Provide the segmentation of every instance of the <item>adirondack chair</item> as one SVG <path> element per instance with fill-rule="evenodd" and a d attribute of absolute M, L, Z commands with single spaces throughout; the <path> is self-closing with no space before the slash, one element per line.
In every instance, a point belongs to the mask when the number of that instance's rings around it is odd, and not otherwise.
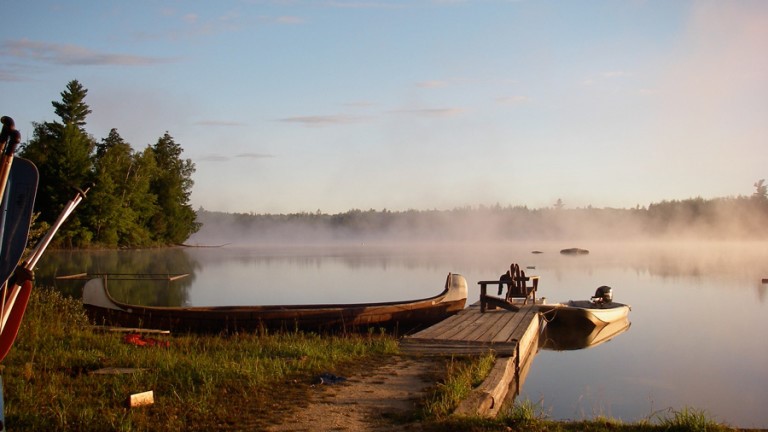
<path fill-rule="evenodd" d="M 525 305 L 530 297 L 535 305 L 539 276 L 526 276 L 524 271 L 520 269 L 519 264 L 513 263 L 508 271 L 500 277 L 498 281 L 479 281 L 478 283 L 481 287 L 481 291 L 480 300 L 482 313 L 488 308 L 493 309 L 498 307 L 512 311 L 516 311 L 520 309 L 515 303 L 513 299 L 520 298 L 524 299 L 522 304 Z M 498 295 L 501 296 L 506 285 L 507 291 L 504 298 L 495 297 L 487 294 L 487 285 L 498 284 Z M 528 284 L 529 280 L 531 283 L 530 287 Z"/>
<path fill-rule="evenodd" d="M 528 299 L 530 298 L 535 305 L 536 297 L 536 292 L 538 287 L 539 277 L 537 276 L 526 276 L 525 271 L 521 269 L 519 265 L 514 262 L 510 267 L 509 273 L 512 282 L 508 286 L 505 300 L 509 302 L 514 298 L 524 298 L 523 305 L 527 304 Z M 532 282 L 530 286 L 528 286 L 528 281 Z"/>

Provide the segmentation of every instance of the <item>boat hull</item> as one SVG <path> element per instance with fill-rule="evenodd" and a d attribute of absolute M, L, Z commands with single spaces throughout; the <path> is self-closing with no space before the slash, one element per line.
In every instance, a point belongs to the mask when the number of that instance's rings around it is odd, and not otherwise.
<path fill-rule="evenodd" d="M 556 322 L 560 325 L 571 325 L 575 326 L 584 325 L 588 323 L 594 326 L 603 326 L 627 317 L 631 308 L 630 306 L 622 303 L 612 302 L 606 305 L 598 305 L 586 300 L 571 302 L 539 306 L 539 312 L 543 314 L 546 320 L 552 322 Z"/>
<path fill-rule="evenodd" d="M 461 275 L 449 274 L 445 289 L 437 296 L 413 301 L 339 305 L 232 306 L 212 307 L 150 307 L 126 304 L 116 301 L 109 294 L 103 278 L 90 279 L 83 289 L 83 305 L 95 324 L 194 332 L 224 332 L 278 330 L 332 331 L 339 330 L 351 331 L 376 327 L 385 327 L 403 333 L 432 325 L 463 309 L 467 298 L 467 282 Z"/>

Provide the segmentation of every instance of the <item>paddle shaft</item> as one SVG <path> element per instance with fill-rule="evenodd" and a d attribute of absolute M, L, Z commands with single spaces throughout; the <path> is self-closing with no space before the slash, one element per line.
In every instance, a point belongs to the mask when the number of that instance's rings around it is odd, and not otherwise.
<path fill-rule="evenodd" d="M 24 271 L 20 272 L 18 269 L 13 278 L 12 284 L 8 284 L 6 288 L 11 287 L 11 291 L 3 307 L 2 314 L 0 318 L 0 334 L 4 330 L 22 285 L 27 280 L 31 279 L 31 274 L 45 250 L 58 230 L 78 205 L 84 198 L 89 188 L 83 190 L 77 190 L 76 196 L 67 203 L 57 219 L 47 233 L 38 243 L 30 255 L 20 266 Z"/>

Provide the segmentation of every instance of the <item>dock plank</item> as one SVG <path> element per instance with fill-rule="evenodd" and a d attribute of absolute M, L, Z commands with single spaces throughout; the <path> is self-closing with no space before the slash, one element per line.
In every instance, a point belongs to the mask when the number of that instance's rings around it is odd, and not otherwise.
<path fill-rule="evenodd" d="M 467 311 L 465 320 L 458 325 L 448 329 L 438 336 L 443 339 L 462 339 L 464 335 L 466 335 L 489 319 L 489 316 L 475 311 Z"/>
<path fill-rule="evenodd" d="M 451 333 L 467 327 L 473 324 L 480 316 L 471 309 L 468 308 L 426 329 L 411 335 L 411 337 L 422 338 L 449 338 Z"/>
<path fill-rule="evenodd" d="M 494 320 L 489 320 L 483 328 L 479 328 L 474 332 L 468 335 L 466 339 L 485 342 L 492 342 L 493 338 L 499 331 L 499 329 L 504 328 L 507 323 L 511 320 L 514 320 L 516 314 L 503 310 L 497 310 L 490 313 L 494 316 Z M 489 315 L 489 312 L 484 313 Z"/>
<path fill-rule="evenodd" d="M 465 355 L 477 356 L 492 352 L 499 357 L 509 357 L 514 355 L 517 350 L 517 342 L 488 343 L 481 343 L 466 341 L 432 340 L 407 340 L 401 342 L 400 347 L 402 353 L 412 355 L 444 356 Z"/>
<path fill-rule="evenodd" d="M 526 314 L 521 310 L 520 312 L 512 314 L 509 320 L 508 320 L 495 332 L 493 334 L 490 339 L 491 342 L 501 342 L 510 341 L 514 339 L 512 336 L 515 330 L 526 322 L 524 318 Z"/>
<path fill-rule="evenodd" d="M 530 326 L 528 325 L 518 325 L 510 335 L 511 339 L 521 340 Z M 526 312 L 525 316 L 522 317 L 523 321 L 522 324 L 532 321 L 538 320 L 538 313 L 529 308 Z"/>
<path fill-rule="evenodd" d="M 468 336 L 468 339 L 479 342 L 488 343 L 492 342 L 493 337 L 498 331 L 498 329 L 504 327 L 511 318 L 509 314 L 499 314 L 498 319 L 494 322 L 489 324 L 485 326 L 481 329 L 477 329 L 474 333 Z"/>
<path fill-rule="evenodd" d="M 478 336 L 484 333 L 489 329 L 493 329 L 498 321 L 504 317 L 504 313 L 495 313 L 499 311 L 494 311 L 492 312 L 480 313 L 481 317 L 475 321 L 474 325 L 466 328 L 451 338 L 454 338 L 464 340 L 476 340 Z"/>

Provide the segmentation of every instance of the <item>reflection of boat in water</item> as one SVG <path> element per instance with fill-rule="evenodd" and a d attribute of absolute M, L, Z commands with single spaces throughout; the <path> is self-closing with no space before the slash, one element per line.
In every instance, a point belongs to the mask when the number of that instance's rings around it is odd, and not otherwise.
<path fill-rule="evenodd" d="M 107 278 L 95 278 L 88 281 L 83 289 L 83 303 L 88 313 L 97 323 L 130 327 L 139 327 L 180 331 L 198 331 L 205 332 L 258 330 L 262 329 L 315 330 L 354 329 L 375 326 L 395 328 L 402 331 L 428 326 L 440 321 L 464 308 L 467 296 L 467 283 L 463 276 L 449 273 L 444 290 L 436 296 L 418 300 L 374 303 L 346 304 L 296 305 L 192 307 L 160 307 L 133 305 L 119 302 L 110 296 L 106 284 Z"/>
<path fill-rule="evenodd" d="M 539 345 L 541 349 L 558 351 L 583 349 L 597 346 L 610 340 L 618 335 L 627 331 L 631 324 L 627 317 L 625 317 L 602 326 L 580 325 L 565 325 L 553 323 L 548 323 L 544 328 L 540 336 Z"/>
<path fill-rule="evenodd" d="M 627 317 L 631 307 L 625 304 L 613 301 L 612 290 L 609 286 L 601 286 L 597 290 L 594 296 L 589 300 L 572 300 L 565 303 L 539 305 L 539 311 L 548 322 L 555 322 L 562 325 L 582 326 L 590 322 L 594 326 L 603 326 Z"/>
<path fill-rule="evenodd" d="M 572 300 L 564 303 L 539 305 L 539 310 L 547 321 L 556 322 L 563 325 L 583 326 L 587 321 L 594 326 L 602 326 L 627 317 L 631 306 L 617 302 L 603 303 L 597 303 L 587 300 Z"/>

